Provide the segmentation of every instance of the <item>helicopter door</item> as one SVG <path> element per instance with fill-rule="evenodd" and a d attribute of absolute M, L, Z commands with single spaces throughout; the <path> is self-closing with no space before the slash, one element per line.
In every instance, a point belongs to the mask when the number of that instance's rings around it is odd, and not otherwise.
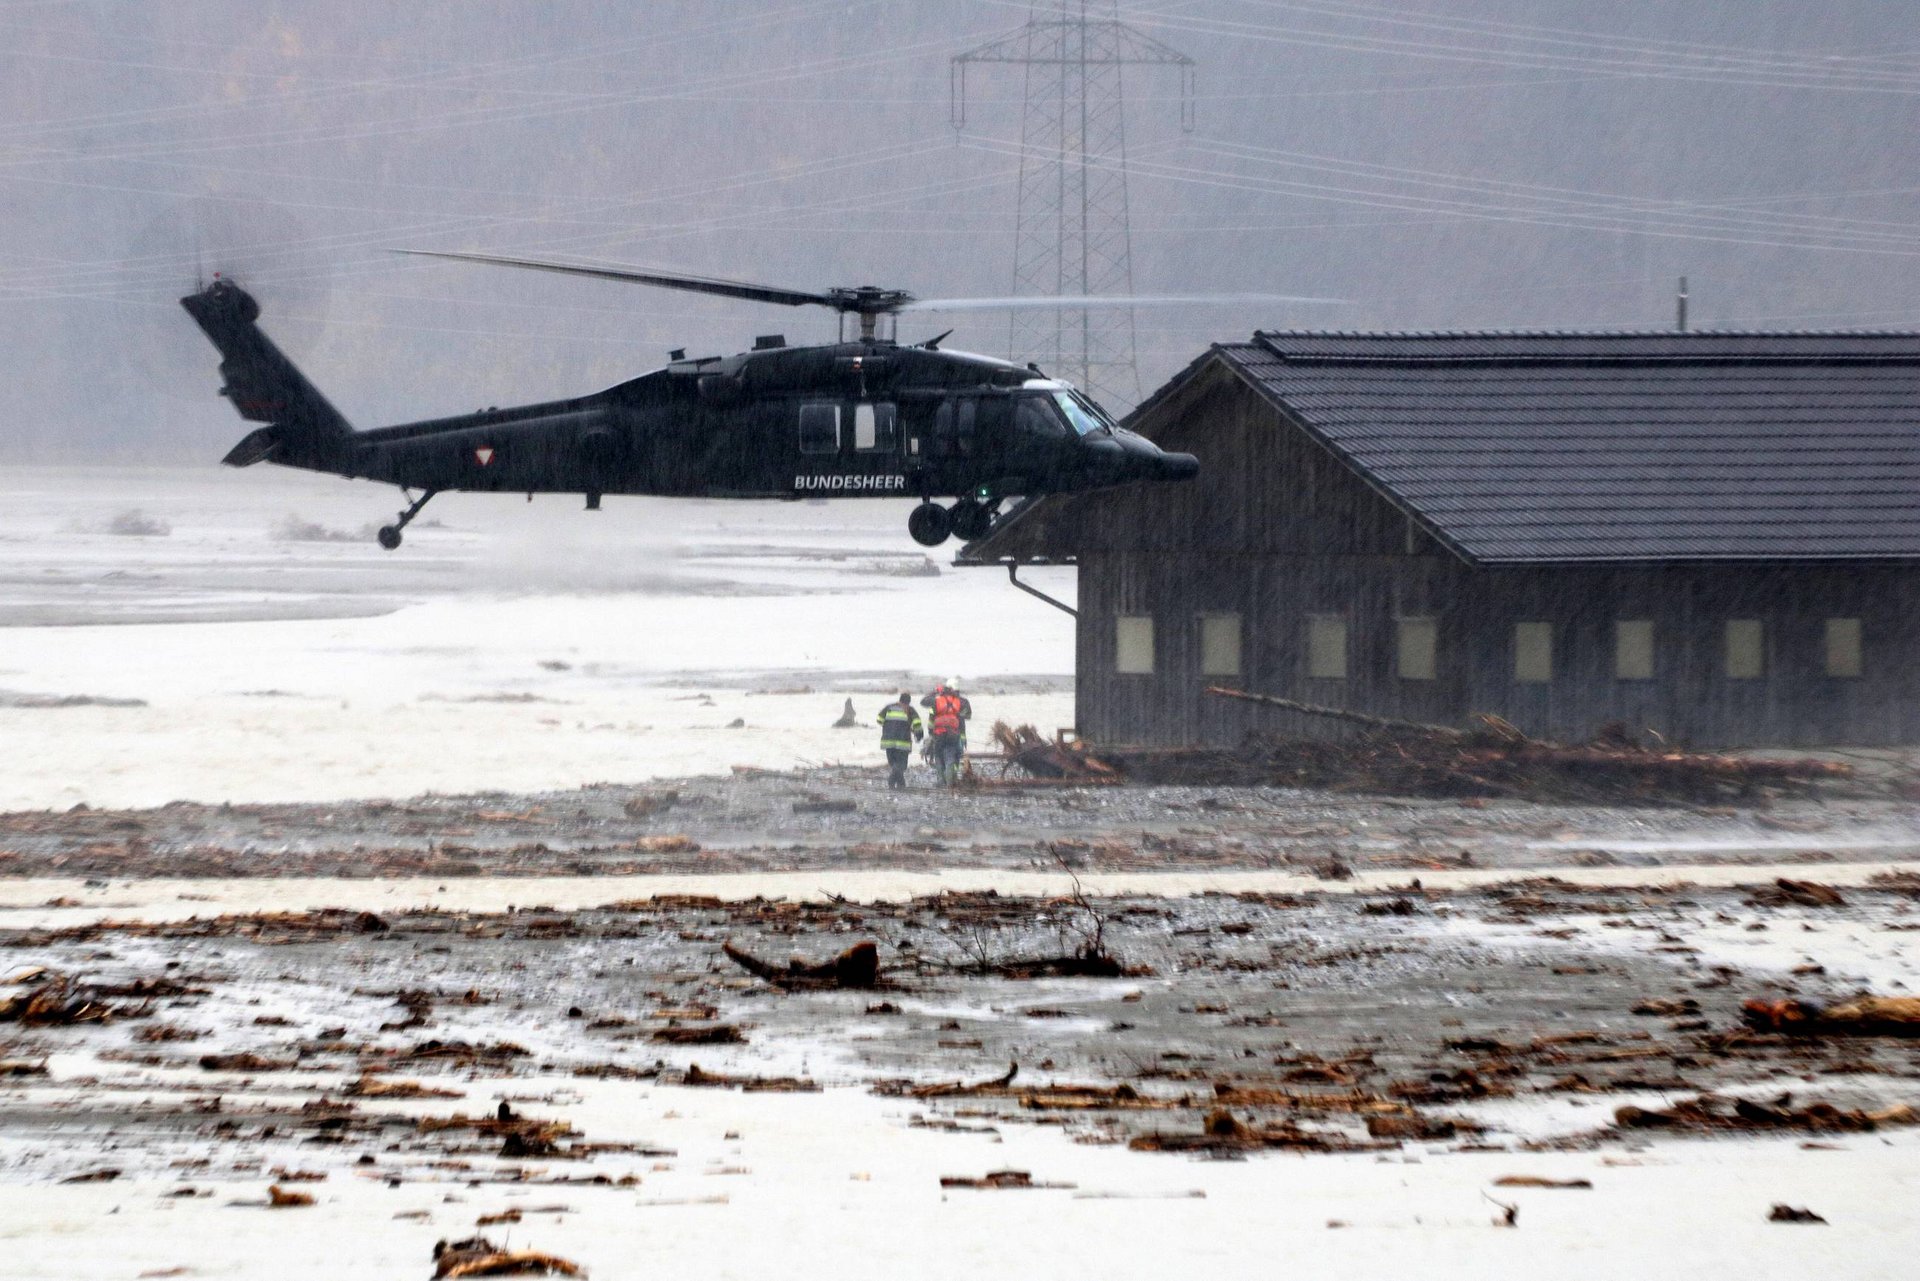
<path fill-rule="evenodd" d="M 942 462 L 967 458 L 974 454 L 978 435 L 978 406 L 975 398 L 956 398 L 943 401 L 935 412 L 927 451 L 930 458 Z"/>
<path fill-rule="evenodd" d="M 904 492 L 906 485 L 902 453 L 902 431 L 896 404 L 890 401 L 856 402 L 850 406 L 849 429 L 846 442 L 847 452 L 842 461 L 848 472 L 864 479 L 857 483 L 861 492 L 875 493 Z"/>

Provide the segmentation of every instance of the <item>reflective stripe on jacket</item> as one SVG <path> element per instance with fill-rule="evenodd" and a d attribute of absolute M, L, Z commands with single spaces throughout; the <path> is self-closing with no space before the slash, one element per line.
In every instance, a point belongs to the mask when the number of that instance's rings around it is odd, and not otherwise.
<path fill-rule="evenodd" d="M 885 706 L 878 715 L 877 720 L 881 727 L 881 744 L 883 748 L 911 749 L 913 739 L 920 737 L 922 732 L 920 717 L 912 707 L 895 702 Z"/>

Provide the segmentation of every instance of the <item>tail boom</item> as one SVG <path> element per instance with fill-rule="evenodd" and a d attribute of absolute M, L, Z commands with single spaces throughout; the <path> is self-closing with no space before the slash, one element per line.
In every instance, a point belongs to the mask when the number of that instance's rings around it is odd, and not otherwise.
<path fill-rule="evenodd" d="M 321 470 L 337 470 L 348 458 L 355 433 L 346 420 L 257 325 L 260 307 L 252 296 L 230 281 L 216 279 L 211 285 L 180 300 L 181 304 L 221 353 L 222 392 L 245 420 L 269 424 L 249 434 L 222 459 L 227 465 L 246 466 L 263 460 Z"/>

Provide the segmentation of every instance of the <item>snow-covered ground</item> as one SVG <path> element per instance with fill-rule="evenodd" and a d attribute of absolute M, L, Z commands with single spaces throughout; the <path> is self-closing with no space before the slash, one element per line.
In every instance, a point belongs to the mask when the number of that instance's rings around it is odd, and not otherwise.
<path fill-rule="evenodd" d="M 756 766 L 878 759 L 868 722 L 888 694 L 956 674 L 974 691 L 978 716 L 1055 727 L 1071 724 L 1072 619 L 1011 588 L 1000 574 L 951 567 L 952 543 L 930 556 L 906 537 L 904 502 L 742 503 L 609 498 L 601 512 L 578 511 L 576 499 L 449 495 L 436 499 L 396 553 L 381 552 L 370 531 L 397 507 L 397 491 L 274 468 L 208 468 L 185 470 L 16 469 L 0 479 L 0 741 L 10 745 L 0 808 L 150 805 L 172 800 L 301 801 L 492 789 L 529 790 Z M 1038 585 L 1072 602 L 1072 571 L 1035 572 Z M 864 725 L 857 731 L 830 728 L 850 694 Z"/>

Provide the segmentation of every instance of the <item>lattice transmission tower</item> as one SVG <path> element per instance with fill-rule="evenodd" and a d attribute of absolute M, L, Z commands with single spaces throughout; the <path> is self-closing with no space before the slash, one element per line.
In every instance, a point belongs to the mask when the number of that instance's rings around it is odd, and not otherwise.
<path fill-rule="evenodd" d="M 1013 290 L 1015 296 L 1130 296 L 1133 291 L 1124 127 L 1124 68 L 1131 65 L 1179 68 L 1182 128 L 1191 131 L 1194 121 L 1194 64 L 1189 57 L 1117 20 L 1117 1 L 1058 0 L 1036 7 L 1023 28 L 951 59 L 951 116 L 956 129 L 965 126 L 967 70 L 977 64 L 1010 64 L 1025 68 Z M 1017 360 L 1035 359 L 1050 374 L 1071 380 L 1119 411 L 1139 400 L 1133 312 L 1125 306 L 1013 309 L 1009 351 Z"/>

